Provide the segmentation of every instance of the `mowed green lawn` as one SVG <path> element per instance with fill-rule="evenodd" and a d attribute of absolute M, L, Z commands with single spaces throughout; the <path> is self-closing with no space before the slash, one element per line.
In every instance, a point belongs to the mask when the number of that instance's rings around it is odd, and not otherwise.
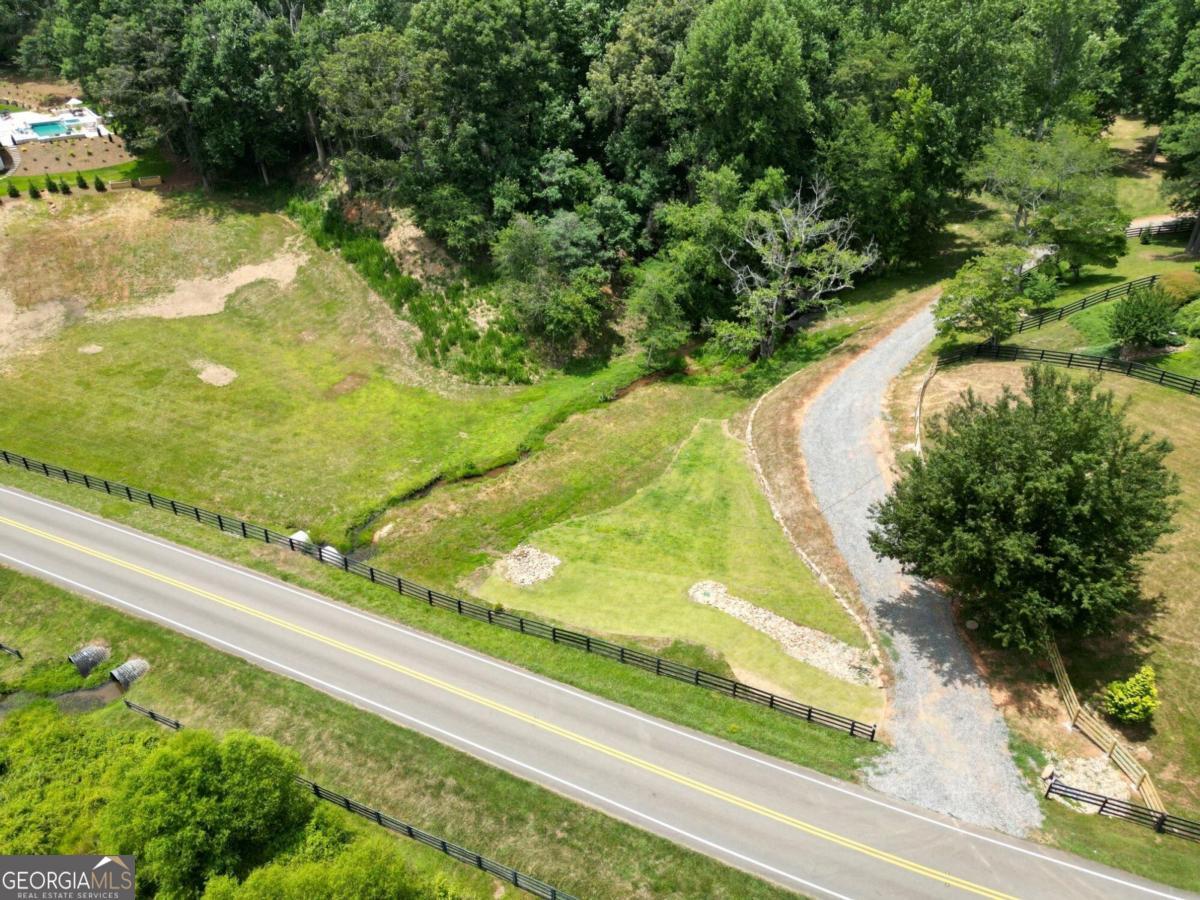
<path fill-rule="evenodd" d="M 9 360 L 0 381 L 0 446 L 287 529 L 303 528 L 324 539 L 344 542 L 352 525 L 395 498 L 436 479 L 489 469 L 538 444 L 546 432 L 572 412 L 588 408 L 638 375 L 640 362 L 626 357 L 587 373 L 554 375 L 533 386 L 518 388 L 453 387 L 449 393 L 434 389 L 447 378 L 412 361 L 396 318 L 336 256 L 319 250 L 279 218 L 268 216 L 277 254 L 295 252 L 308 257 L 289 286 L 263 280 L 236 291 L 222 313 L 184 318 L 78 322 L 43 342 L 38 353 Z M 136 230 L 111 249 L 111 257 L 125 262 L 106 273 L 111 281 L 127 269 L 154 284 L 167 280 L 139 250 Z M 245 230 L 246 218 L 261 219 L 262 213 L 227 207 L 203 225 L 218 247 L 226 230 Z M 109 279 L 93 288 L 81 277 L 68 298 L 114 306 Z M 234 370 L 237 379 L 222 388 L 201 381 L 196 368 L 208 362 Z M 204 234 L 190 234 L 192 246 L 202 246 Z M 102 347 L 89 355 L 78 348 Z M 172 216 L 171 206 L 156 215 Z"/>
<path fill-rule="evenodd" d="M 240 729 L 267 736 L 296 751 L 308 775 L 323 784 L 582 897 L 622 899 L 633 897 L 785 898 L 792 894 L 492 767 L 467 755 L 279 675 L 270 673 L 190 639 L 0 567 L 0 639 L 23 649 L 24 663 L 0 653 L 0 683 L 20 683 L 31 670 L 62 666 L 64 656 L 90 639 L 109 641 L 114 662 L 139 654 L 151 663 L 151 672 L 133 687 L 128 698 L 193 726 L 220 732 Z M 402 852 L 423 870 L 442 869 L 472 897 L 519 896 L 502 885 L 408 841 L 397 839 Z M 91 716 L 97 727 L 129 727 L 138 720 L 118 702 Z"/>
<path fill-rule="evenodd" d="M 1163 213 L 1168 210 L 1161 192 L 1163 166 L 1161 162 L 1149 160 L 1149 151 L 1158 126 L 1149 126 L 1139 119 L 1118 116 L 1105 134 L 1108 143 L 1117 152 L 1119 162 L 1117 188 L 1117 197 L 1120 207 L 1131 219 Z"/>
<path fill-rule="evenodd" d="M 882 706 L 882 691 L 844 682 L 787 655 L 777 642 L 724 612 L 690 601 L 687 590 L 698 581 L 711 580 L 724 584 L 732 594 L 857 647 L 865 646 L 864 638 L 841 607 L 798 558 L 775 521 L 747 460 L 745 444 L 726 433 L 720 421 L 702 420 L 665 473 L 625 502 L 606 510 L 563 522 L 528 538 L 530 544 L 563 560 L 550 579 L 531 586 L 517 586 L 495 573 L 477 591 L 487 599 L 585 627 L 593 632 L 695 642 L 719 653 L 742 679 L 866 721 L 876 721 Z"/>
<path fill-rule="evenodd" d="M 1149 275 L 1194 271 L 1198 261 L 1184 255 L 1182 240 L 1162 241 L 1146 244 L 1131 240 L 1127 251 L 1116 267 L 1109 269 L 1086 267 L 1079 282 L 1069 284 L 1051 306 L 1064 306 L 1089 294 Z M 1044 327 L 1012 336 L 1008 342 L 1016 345 L 1101 355 L 1117 356 L 1119 348 L 1109 335 L 1109 323 L 1116 300 L 1095 305 Z M 1176 353 L 1142 360 L 1190 377 L 1200 377 L 1200 342 L 1192 338 Z"/>

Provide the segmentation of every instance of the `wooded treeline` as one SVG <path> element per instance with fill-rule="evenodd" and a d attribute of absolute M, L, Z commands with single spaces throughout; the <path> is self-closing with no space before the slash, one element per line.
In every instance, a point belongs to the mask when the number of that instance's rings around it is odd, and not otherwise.
<path fill-rule="evenodd" d="M 136 147 L 167 141 L 211 181 L 250 171 L 268 180 L 305 155 L 338 167 L 353 189 L 414 210 L 418 223 L 462 259 L 490 254 L 514 286 L 524 328 L 539 339 L 568 348 L 602 323 L 616 272 L 650 350 L 667 348 L 704 324 L 731 349 L 768 354 L 804 311 L 824 305 L 862 268 L 920 258 L 945 221 L 952 199 L 980 185 L 1003 191 L 1001 168 L 1044 147 L 1093 140 L 1118 111 L 1162 123 L 1178 207 L 1195 208 L 1200 195 L 1200 3 L 1190 0 L 513 0 L 0 0 L 0 60 L 77 79 Z M 1091 197 L 1085 210 L 1054 209 L 1062 229 L 1121 217 Z M 1044 240 L 1050 224 L 1035 232 L 1025 198 L 1016 196 L 1014 229 Z"/>

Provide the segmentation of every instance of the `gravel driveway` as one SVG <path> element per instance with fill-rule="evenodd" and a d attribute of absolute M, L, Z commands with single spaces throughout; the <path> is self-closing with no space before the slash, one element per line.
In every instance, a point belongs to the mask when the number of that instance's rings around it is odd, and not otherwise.
<path fill-rule="evenodd" d="M 968 821 L 1018 835 L 1041 823 L 1037 801 L 1018 773 L 1008 751 L 1008 731 L 953 624 L 947 600 L 924 584 L 902 575 L 895 561 L 877 559 L 868 546 L 869 507 L 887 494 L 877 450 L 887 438 L 881 415 L 888 385 L 934 337 L 932 312 L 925 308 L 852 363 L 811 402 L 803 420 L 800 439 L 811 486 L 877 627 L 891 638 L 896 679 L 889 730 L 895 746 L 868 775 L 868 784 L 889 794 Z"/>

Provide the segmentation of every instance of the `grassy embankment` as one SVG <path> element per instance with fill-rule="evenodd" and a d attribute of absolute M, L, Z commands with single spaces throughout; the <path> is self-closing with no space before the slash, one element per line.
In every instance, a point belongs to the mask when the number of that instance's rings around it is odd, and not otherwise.
<path fill-rule="evenodd" d="M 688 598 L 688 589 L 702 579 L 722 582 L 732 594 L 861 648 L 866 640 L 828 591 L 824 590 L 787 544 L 745 459 L 745 444 L 725 432 L 718 421 L 702 420 L 664 474 L 623 503 L 603 511 L 565 521 L 531 536 L 530 543 L 564 561 L 549 580 L 523 588 L 493 573 L 477 591 L 483 597 L 603 633 L 640 635 L 663 640 L 680 639 L 716 650 L 741 678 L 862 720 L 877 721 L 882 699 L 879 691 L 844 682 L 782 654 L 774 640 L 715 609 L 699 606 Z"/>
<path fill-rule="evenodd" d="M 109 315 L 166 290 L 180 278 L 207 278 L 289 254 L 306 256 L 290 285 L 261 280 L 232 294 L 223 313 L 180 319 L 86 319 L 44 339 L 40 353 L 10 359 L 0 406 L 2 443 L 24 452 L 286 529 L 303 527 L 321 538 L 353 535 L 393 498 L 428 482 L 482 470 L 542 446 L 511 473 L 532 474 L 535 484 L 506 509 L 475 507 L 469 515 L 453 514 L 454 541 L 429 543 L 424 557 L 395 560 L 382 551 L 378 562 L 452 591 L 482 557 L 507 552 L 528 533 L 567 517 L 617 504 L 657 477 L 698 419 L 728 416 L 747 402 L 737 378 L 648 386 L 612 403 L 601 403 L 638 374 L 638 362 L 624 357 L 590 375 L 557 375 L 525 388 L 460 385 L 417 361 L 408 350 L 409 333 L 334 254 L 322 252 L 278 216 L 259 210 L 142 195 L 115 197 L 110 205 L 88 197 L 56 219 L 23 210 L 7 234 L 11 249 L 37 247 L 50 261 L 57 290 Z M 236 542 L 156 513 L 6 470 L 0 479 L 258 567 L 648 711 L 841 776 L 852 777 L 869 746 L 733 701 L 428 609 L 302 560 Z M 15 273 L 18 301 L 53 302 L 35 266 L 25 263 Z M 778 364 L 783 374 L 822 355 L 841 338 L 837 332 L 801 345 Z M 719 651 L 675 641 L 662 652 L 709 668 L 725 666 Z M 201 382 L 191 363 L 201 358 L 236 370 L 237 380 L 223 388 Z M 73 253 L 56 245 L 64 226 L 86 222 Z M 108 278 L 93 282 L 74 258 L 104 261 Z M 485 493 L 503 482 L 493 476 L 453 486 Z M 147 205 L 132 225 L 116 210 L 138 208 Z M 404 521 L 418 527 L 431 519 L 404 510 Z M 171 236 L 186 251 L 178 256 L 166 247 Z M 222 252 L 195 253 L 206 240 Z M 730 617 L 730 634 L 746 629 Z"/>
<path fill-rule="evenodd" d="M 21 647 L 27 658 L 22 664 L 7 656 L 0 660 L 0 684 L 18 685 L 28 672 L 64 668 L 64 655 L 90 639 L 109 640 L 114 661 L 138 654 L 151 662 L 152 670 L 129 694 L 131 700 L 219 734 L 235 728 L 270 737 L 298 753 L 309 777 L 582 897 L 623 898 L 642 896 L 757 898 L 793 896 L 785 891 L 491 767 L 483 762 L 280 676 L 269 673 L 182 636 L 0 568 L 0 636 Z M 478 897 L 509 895 L 502 885 L 446 860 L 432 851 L 398 838 L 403 853 L 421 869 L 443 868 Z M 89 715 L 97 727 L 161 727 L 141 720 L 116 703 Z M 60 686 L 68 686 L 69 672 L 60 674 Z"/>

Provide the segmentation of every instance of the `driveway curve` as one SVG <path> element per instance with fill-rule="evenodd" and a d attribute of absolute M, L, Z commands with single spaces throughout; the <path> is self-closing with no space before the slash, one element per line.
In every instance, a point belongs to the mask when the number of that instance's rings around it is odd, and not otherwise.
<path fill-rule="evenodd" d="M 885 497 L 888 482 L 880 452 L 888 441 L 882 415 L 889 384 L 935 336 L 932 309 L 927 307 L 900 325 L 844 369 L 809 403 L 801 424 L 800 442 L 812 491 L 875 624 L 891 647 L 896 679 L 888 728 L 894 747 L 868 775 L 868 784 L 881 791 L 975 824 L 1021 835 L 1042 822 L 1038 803 L 1017 770 L 1008 750 L 1008 730 L 955 627 L 947 599 L 924 583 L 903 575 L 896 561 L 877 558 L 867 544 L 871 506 Z"/>

